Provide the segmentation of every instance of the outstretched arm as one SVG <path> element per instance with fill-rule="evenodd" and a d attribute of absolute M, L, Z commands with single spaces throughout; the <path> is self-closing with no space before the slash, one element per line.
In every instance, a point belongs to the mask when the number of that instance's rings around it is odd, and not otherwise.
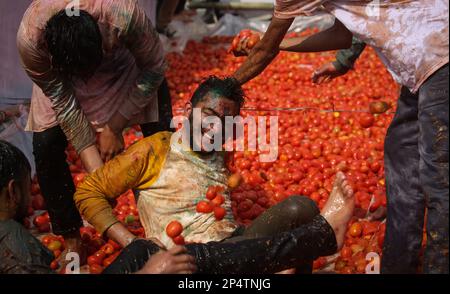
<path fill-rule="evenodd" d="M 249 54 L 247 59 L 235 73 L 234 76 L 242 85 L 258 75 L 264 70 L 277 55 L 280 50 L 294 52 L 312 52 L 325 51 L 350 48 L 352 40 L 352 34 L 337 18 L 334 25 L 328 29 L 308 37 L 304 37 L 284 39 L 286 33 L 292 23 L 293 19 L 281 19 L 273 18 L 271 23 L 267 31 L 264 35 L 262 39 Z"/>
<path fill-rule="evenodd" d="M 273 18 L 266 33 L 263 38 L 250 53 L 247 59 L 235 73 L 234 76 L 241 84 L 244 84 L 258 75 L 266 68 L 277 55 L 279 52 L 279 47 L 285 35 L 293 21 L 293 19 L 281 19 Z"/>
<path fill-rule="evenodd" d="M 352 44 L 352 34 L 337 18 L 333 26 L 325 30 L 310 36 L 304 37 L 284 39 L 280 45 L 280 50 L 284 51 L 297 52 L 315 52 L 336 50 L 341 49 L 345 49 L 349 48 Z"/>

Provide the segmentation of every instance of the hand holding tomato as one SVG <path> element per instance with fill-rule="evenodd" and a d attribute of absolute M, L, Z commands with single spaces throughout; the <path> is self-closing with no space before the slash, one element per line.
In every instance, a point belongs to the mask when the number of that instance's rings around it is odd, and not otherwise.
<path fill-rule="evenodd" d="M 186 248 L 182 246 L 176 246 L 167 251 L 161 251 L 151 257 L 141 270 L 136 274 L 193 274 L 197 269 L 195 262 L 195 258 L 192 256 L 187 254 Z"/>
<path fill-rule="evenodd" d="M 229 50 L 229 52 L 233 52 L 233 53 L 236 57 L 241 56 L 245 56 L 249 55 L 250 52 L 256 45 L 261 39 L 261 34 L 258 32 L 250 30 L 247 29 L 240 32 L 238 36 L 235 37 L 233 41 Z"/>

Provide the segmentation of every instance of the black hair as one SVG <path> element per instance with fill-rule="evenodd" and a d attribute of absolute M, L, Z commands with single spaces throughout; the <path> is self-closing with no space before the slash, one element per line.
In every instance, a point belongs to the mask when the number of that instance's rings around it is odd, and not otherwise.
<path fill-rule="evenodd" d="M 194 93 L 192 97 L 191 102 L 194 108 L 199 102 L 203 101 L 207 94 L 212 92 L 217 94 L 222 97 L 224 97 L 238 104 L 240 109 L 244 103 L 245 94 L 241 86 L 238 81 L 234 78 L 230 77 L 222 78 L 215 76 L 210 76 L 201 83 L 198 87 Z"/>
<path fill-rule="evenodd" d="M 52 58 L 52 66 L 58 73 L 68 78 L 84 74 L 91 74 L 100 64 L 103 57 L 102 38 L 98 24 L 92 16 L 84 10 L 80 10 L 79 15 L 69 16 L 64 9 L 62 10 L 49 19 L 45 28 L 45 39 L 48 50 Z"/>
<path fill-rule="evenodd" d="M 10 181 L 14 179 L 18 182 L 21 182 L 25 179 L 26 175 L 29 175 L 31 171 L 31 167 L 27 159 L 23 153 L 18 148 L 7 142 L 0 140 L 0 190 L 7 186 Z"/>

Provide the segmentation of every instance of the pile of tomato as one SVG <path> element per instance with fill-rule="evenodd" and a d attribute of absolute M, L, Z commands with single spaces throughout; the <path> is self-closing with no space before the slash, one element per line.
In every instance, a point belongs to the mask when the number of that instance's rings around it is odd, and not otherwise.
<path fill-rule="evenodd" d="M 327 201 L 337 171 L 344 171 L 355 191 L 357 209 L 346 236 L 345 246 L 334 258 L 320 258 L 313 264 L 316 271 L 329 266 L 338 273 L 363 273 L 367 262 L 365 258 L 370 251 L 380 254 L 384 238 L 386 197 L 383 156 L 383 146 L 387 128 L 393 116 L 399 89 L 372 49 L 367 48 L 352 70 L 346 75 L 324 85 L 315 85 L 310 81 L 313 70 L 334 58 L 334 52 L 299 54 L 282 52 L 262 74 L 244 86 L 247 98 L 241 114 L 244 118 L 248 116 L 278 116 L 279 129 L 278 156 L 275 162 L 260 162 L 259 157 L 261 152 L 248 150 L 232 153 L 227 162 L 229 172 L 238 176 L 238 183 L 231 192 L 232 208 L 236 220 L 246 226 L 268 208 L 292 195 L 304 195 L 310 197 L 321 209 Z M 246 58 L 237 58 L 227 52 L 233 37 L 211 37 L 199 42 L 189 41 L 183 54 L 174 53 L 168 54 L 169 69 L 166 75 L 169 83 L 175 116 L 181 114 L 184 105 L 203 78 L 213 75 L 225 76 L 233 73 Z M 117 199 L 113 214 L 136 235 L 143 236 L 144 232 L 140 224 L 134 196 L 130 190 Z M 91 243 L 90 270 L 97 274 L 112 260 L 104 261 L 114 255 L 121 250 L 115 242 L 114 251 L 104 247 L 112 241 L 104 240 L 90 227 L 85 241 Z M 75 184 L 81 182 L 85 176 L 79 159 L 73 149 L 66 151 Z M 138 128 L 131 128 L 126 132 L 125 141 L 128 146 L 143 137 Z M 45 206 L 37 184 L 33 183 L 34 205 L 36 210 L 44 210 Z M 177 232 L 174 238 L 181 236 L 181 232 Z"/>

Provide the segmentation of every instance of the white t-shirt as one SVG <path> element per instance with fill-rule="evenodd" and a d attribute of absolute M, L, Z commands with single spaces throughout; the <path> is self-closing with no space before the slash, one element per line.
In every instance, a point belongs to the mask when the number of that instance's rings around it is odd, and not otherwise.
<path fill-rule="evenodd" d="M 332 14 L 338 19 L 358 38 L 374 48 L 394 78 L 401 84 L 409 88 L 412 92 L 416 92 L 426 79 L 431 76 L 434 72 L 449 62 L 449 0 L 419 0 L 415 1 L 401 0 L 337 0 L 333 1 L 323 0 L 276 0 L 275 17 L 285 19 L 301 15 L 310 15 L 323 9 Z"/>

